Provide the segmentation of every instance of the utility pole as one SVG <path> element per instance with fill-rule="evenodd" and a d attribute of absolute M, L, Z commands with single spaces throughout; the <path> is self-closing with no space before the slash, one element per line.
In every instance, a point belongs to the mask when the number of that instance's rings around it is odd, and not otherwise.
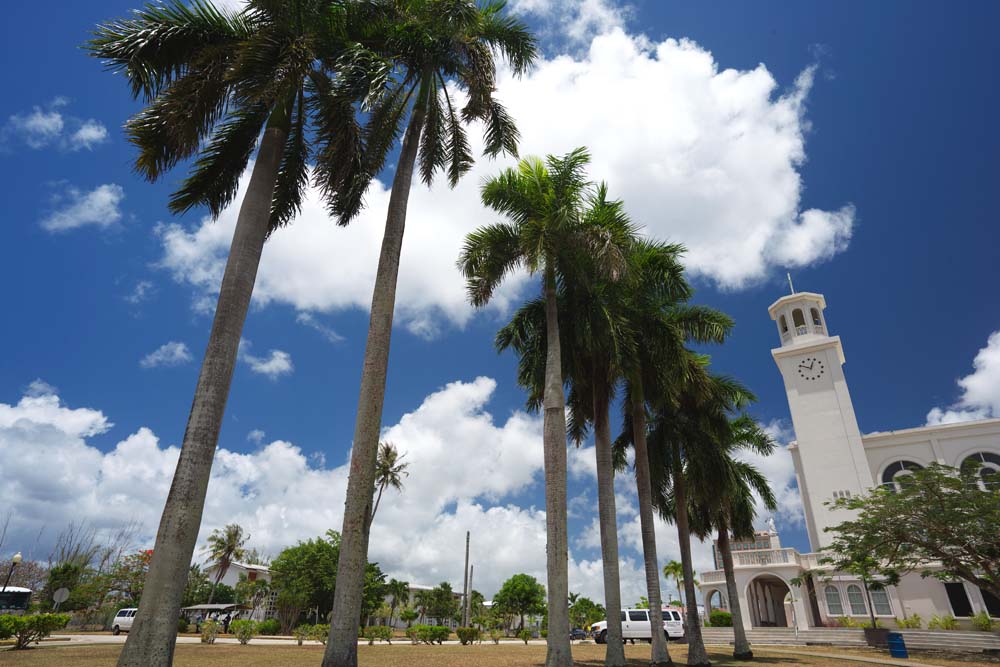
<path fill-rule="evenodd" d="M 466 598 L 465 616 L 467 628 L 471 625 L 471 596 L 473 581 L 474 565 L 469 565 L 468 591 Z"/>
<path fill-rule="evenodd" d="M 470 538 L 470 531 L 467 531 L 466 537 L 465 558 L 464 574 L 463 595 L 463 627 L 468 627 L 469 593 L 469 560 Z"/>

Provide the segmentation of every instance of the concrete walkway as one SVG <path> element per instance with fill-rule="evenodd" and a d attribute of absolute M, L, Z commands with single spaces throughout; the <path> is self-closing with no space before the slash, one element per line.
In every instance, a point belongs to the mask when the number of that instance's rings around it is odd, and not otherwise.
<path fill-rule="evenodd" d="M 941 667 L 930 663 L 919 662 L 889 657 L 861 656 L 854 654 L 838 654 L 782 649 L 770 647 L 760 647 L 760 653 L 774 653 L 824 658 L 893 666 L 904 667 Z"/>

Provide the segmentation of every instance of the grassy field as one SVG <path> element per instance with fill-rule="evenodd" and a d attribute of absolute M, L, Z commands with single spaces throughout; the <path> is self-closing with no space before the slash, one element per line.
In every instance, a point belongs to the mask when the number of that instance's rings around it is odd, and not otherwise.
<path fill-rule="evenodd" d="M 358 647 L 361 667 L 539 667 L 544 665 L 545 646 L 539 646 L 481 644 L 473 646 L 421 646 L 403 645 Z M 321 662 L 322 646 L 250 646 L 230 645 L 178 645 L 174 667 L 316 667 Z M 106 667 L 114 664 L 121 647 L 116 645 L 92 645 L 71 647 L 44 647 L 15 653 L 7 651 L 0 652 L 0 665 L 22 667 Z M 751 664 L 772 666 L 817 667 L 871 667 L 871 663 L 864 663 L 851 659 L 847 653 L 844 660 L 803 656 L 784 655 L 757 650 L 758 659 Z M 573 648 L 578 667 L 599 667 L 603 666 L 604 646 L 578 645 Z M 629 645 L 625 649 L 631 665 L 644 667 L 648 665 L 649 646 Z M 724 650 L 710 650 L 712 663 L 721 667 L 746 667 L 747 663 L 735 662 Z M 686 656 L 684 646 L 670 646 L 671 655 L 676 664 L 683 665 Z M 954 665 L 958 663 L 920 656 L 926 663 L 938 665 Z M 835 649 L 816 647 L 815 652 L 830 653 Z M 965 667 L 975 663 L 965 662 Z"/>

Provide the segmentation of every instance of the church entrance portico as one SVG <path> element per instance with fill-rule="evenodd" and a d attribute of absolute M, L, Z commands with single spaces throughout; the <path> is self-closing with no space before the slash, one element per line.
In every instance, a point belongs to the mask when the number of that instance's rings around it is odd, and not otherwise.
<path fill-rule="evenodd" d="M 791 589 L 785 581 L 773 574 L 763 574 L 751 580 L 747 587 L 746 598 L 748 603 L 751 622 L 753 627 L 792 627 L 793 615 L 791 595 Z"/>

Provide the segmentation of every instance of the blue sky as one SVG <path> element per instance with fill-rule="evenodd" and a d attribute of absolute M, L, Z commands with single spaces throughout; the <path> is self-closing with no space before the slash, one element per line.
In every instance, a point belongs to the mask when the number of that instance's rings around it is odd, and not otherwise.
<path fill-rule="evenodd" d="M 989 129 L 998 104 L 992 34 L 1000 9 L 991 2 L 700 3 L 519 0 L 513 3 L 540 32 L 546 59 L 525 83 L 502 78 L 499 93 L 514 110 L 525 137 L 522 154 L 562 153 L 585 143 L 594 150 L 594 178 L 604 178 L 651 234 L 687 244 L 698 301 L 723 309 L 738 323 L 731 342 L 711 351 L 716 368 L 744 380 L 761 398 L 752 413 L 787 440 L 789 425 L 783 385 L 768 351 L 778 342 L 765 308 L 786 290 L 785 271 L 791 271 L 797 288 L 826 294 L 829 329 L 843 338 L 851 393 L 863 432 L 922 425 L 934 407 L 958 417 L 1000 415 L 1000 336 L 996 292 L 1000 271 L 994 205 L 1000 137 Z M 65 522 L 86 519 L 99 527 L 136 517 L 141 543 L 153 532 L 207 338 L 218 268 L 231 235 L 232 210 L 210 224 L 202 210 L 177 219 L 164 206 L 183 169 L 152 185 L 135 177 L 121 125 L 137 108 L 122 82 L 79 49 L 92 25 L 127 12 L 130 2 L 11 6 L 9 25 L 45 25 L 45 32 L 12 31 L 3 42 L 0 172 L 5 189 L 5 242 L 0 245 L 0 278 L 5 286 L 0 365 L 0 460 L 5 476 L 23 477 L 0 498 L 15 515 L 0 557 L 19 548 L 41 558 Z M 475 186 L 500 166 L 483 161 L 458 189 L 414 187 L 383 423 L 414 464 L 407 491 L 373 536 L 373 555 L 392 572 L 416 581 L 460 580 L 460 564 L 447 562 L 466 528 L 499 535 L 500 546 L 480 541 L 484 592 L 517 569 L 545 572 L 538 508 L 543 507 L 536 421 L 523 413 L 513 357 L 494 353 L 492 337 L 510 306 L 535 293 L 534 283 L 519 277 L 502 295 L 502 303 L 477 315 L 464 305 L 453 262 L 462 235 L 492 218 L 475 204 Z M 236 373 L 219 445 L 226 457 L 204 529 L 237 518 L 268 552 L 340 525 L 342 468 L 350 446 L 374 261 L 384 207 L 385 187 L 375 184 L 368 211 L 348 230 L 335 230 L 315 208 L 269 243 L 244 336 L 250 343 Z M 596 496 L 584 449 L 573 457 L 572 587 L 599 595 L 599 559 L 590 512 Z M 638 554 L 627 536 L 633 523 L 627 485 L 621 485 L 625 598 L 641 590 Z M 784 543 L 806 549 L 807 541 L 790 492 L 778 523 Z M 777 483 L 791 484 L 785 456 L 766 464 Z M 424 535 L 415 547 L 398 536 L 409 523 Z M 669 528 L 663 526 L 661 556 L 676 557 Z M 299 478 L 310 491 L 288 492 Z"/>

